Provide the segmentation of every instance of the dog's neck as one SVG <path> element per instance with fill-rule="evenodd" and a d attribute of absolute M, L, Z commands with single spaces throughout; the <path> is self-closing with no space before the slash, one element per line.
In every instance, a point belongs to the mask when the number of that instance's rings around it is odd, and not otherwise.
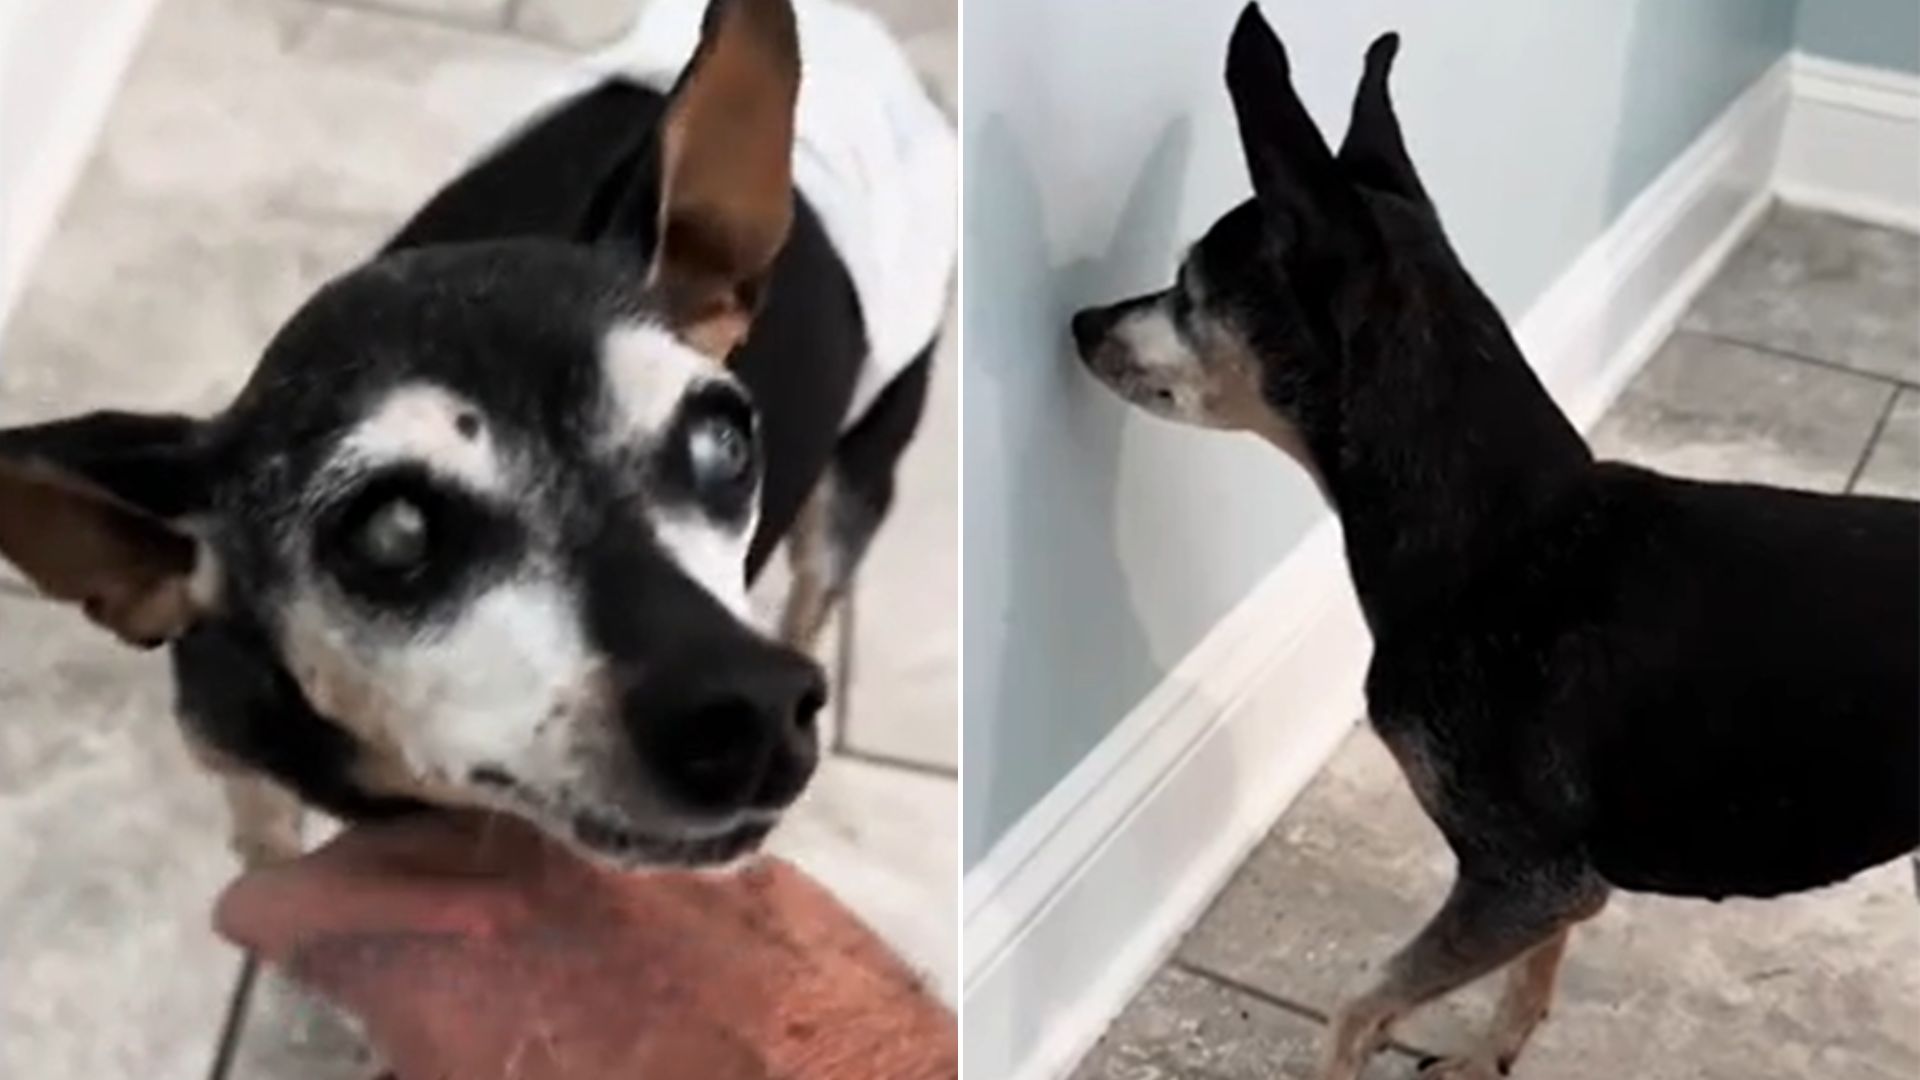
<path fill-rule="evenodd" d="M 1342 519 L 1350 566 L 1363 608 L 1375 624 L 1445 609 L 1536 538 L 1542 525 L 1582 482 L 1593 459 L 1583 440 L 1547 394 L 1490 302 L 1457 270 L 1457 279 L 1415 283 L 1410 301 L 1374 307 L 1394 314 L 1362 321 L 1349 341 L 1338 420 L 1317 432 L 1315 458 L 1326 463 L 1322 485 Z"/>

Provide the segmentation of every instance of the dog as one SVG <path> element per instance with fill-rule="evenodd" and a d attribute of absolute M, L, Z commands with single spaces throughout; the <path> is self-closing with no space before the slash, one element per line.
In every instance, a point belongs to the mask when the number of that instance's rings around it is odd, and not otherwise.
<path fill-rule="evenodd" d="M 1415 1008 L 1502 967 L 1510 973 L 1492 1029 L 1470 1055 L 1424 1063 L 1423 1078 L 1505 1077 L 1547 1009 L 1571 928 L 1600 911 L 1614 889 L 1690 897 L 1768 897 L 1827 885 L 1920 847 L 1920 506 L 1908 501 L 1682 480 L 1595 458 L 1536 378 L 1493 305 L 1459 264 L 1406 149 L 1387 86 L 1399 39 L 1388 34 L 1369 49 L 1343 145 L 1332 152 L 1293 90 L 1284 46 L 1251 4 L 1232 33 L 1225 73 L 1255 194 L 1220 218 L 1186 255 L 1171 289 L 1077 314 L 1070 329 L 1086 368 L 1125 400 L 1170 421 L 1257 434 L 1310 470 L 1341 520 L 1352 581 L 1375 644 L 1366 686 L 1370 721 L 1457 858 L 1457 876 L 1439 913 L 1332 1022 L 1321 1080 L 1355 1080 L 1394 1022 Z"/>
<path fill-rule="evenodd" d="M 722 866 L 753 852 L 807 785 L 816 765 L 825 678 L 806 650 L 890 507 L 894 469 L 921 416 L 955 240 L 952 218 L 912 215 L 954 197 L 947 124 L 877 21 L 827 0 L 663 0 L 650 6 L 639 52 L 685 63 L 664 85 L 610 73 L 541 112 L 431 198 L 377 255 L 319 290 L 275 335 L 239 396 L 213 418 L 104 412 L 0 432 L 0 552 L 40 589 L 135 646 L 168 648 L 182 726 L 197 757 L 227 777 L 236 849 L 249 865 L 298 854 L 302 804 L 356 821 L 440 806 L 478 807 L 517 815 L 596 860 L 621 868 Z M 754 624 L 746 589 L 783 544 L 796 580 L 777 631 Z M 803 50 L 864 51 L 869 63 L 801 73 Z M 878 237 L 859 213 L 877 204 L 895 215 Z M 867 191 L 833 188 L 850 159 Z M 887 261 L 919 235 L 915 265 Z"/>

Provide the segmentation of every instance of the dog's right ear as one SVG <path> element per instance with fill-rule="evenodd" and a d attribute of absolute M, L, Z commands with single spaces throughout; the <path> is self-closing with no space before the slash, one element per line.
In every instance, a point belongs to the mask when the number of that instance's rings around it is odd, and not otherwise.
<path fill-rule="evenodd" d="M 1290 66 L 1284 47 L 1253 2 L 1242 11 L 1230 40 L 1225 74 L 1256 196 L 1269 222 L 1281 225 L 1298 235 L 1319 224 L 1357 221 L 1360 201 L 1292 85 Z"/>
<path fill-rule="evenodd" d="M 789 0 L 709 0 L 698 48 L 674 90 L 660 126 L 657 219 L 651 281 L 666 302 L 667 314 L 679 336 L 707 354 L 726 359 L 746 335 L 774 261 L 785 244 L 793 213 L 792 155 L 801 66 L 796 18 Z"/>
<path fill-rule="evenodd" d="M 1373 189 L 1424 202 L 1428 199 L 1408 153 L 1390 95 L 1389 78 L 1399 45 L 1399 35 L 1390 32 L 1377 39 L 1367 51 L 1363 74 L 1356 93 L 1349 127 L 1337 158 L 1357 183 Z"/>
<path fill-rule="evenodd" d="M 209 598 L 196 593 L 196 568 L 206 553 L 175 521 L 207 510 L 209 491 L 198 423 L 183 417 L 98 413 L 76 419 L 0 432 L 0 553 L 48 596 L 80 606 L 90 618 L 131 644 L 149 648 L 184 634 Z"/>

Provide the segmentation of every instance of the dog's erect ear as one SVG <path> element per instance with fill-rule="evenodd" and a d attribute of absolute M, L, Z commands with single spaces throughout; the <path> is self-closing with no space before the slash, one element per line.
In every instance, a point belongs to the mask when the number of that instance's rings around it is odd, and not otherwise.
<path fill-rule="evenodd" d="M 1356 183 L 1369 188 L 1425 202 L 1426 194 L 1405 146 L 1399 122 L 1393 108 L 1389 87 L 1390 72 L 1399 47 L 1399 35 L 1390 32 L 1377 39 L 1367 51 L 1363 74 L 1356 93 L 1349 127 L 1337 158 Z"/>
<path fill-rule="evenodd" d="M 698 49 L 675 89 L 661 127 L 659 150 L 659 204 L 651 282 L 666 302 L 670 319 L 681 338 L 710 355 L 726 358 L 745 336 L 770 268 L 785 243 L 793 213 L 791 163 L 801 64 L 794 13 L 788 0 L 710 0 Z"/>
<path fill-rule="evenodd" d="M 199 426 L 187 418 L 98 413 L 72 420 L 0 432 L 0 553 L 48 596 L 80 605 L 89 617 L 131 644 L 152 646 L 177 637 L 191 625 L 205 599 L 194 595 L 195 568 L 202 555 L 195 540 L 169 521 L 205 510 L 208 489 L 199 451 Z"/>
<path fill-rule="evenodd" d="M 1313 225 L 1351 220 L 1359 201 L 1321 134 L 1292 86 L 1289 62 L 1283 46 L 1254 3 L 1249 3 L 1239 18 L 1229 44 L 1226 77 L 1256 195 L 1269 220 L 1302 232 Z"/>

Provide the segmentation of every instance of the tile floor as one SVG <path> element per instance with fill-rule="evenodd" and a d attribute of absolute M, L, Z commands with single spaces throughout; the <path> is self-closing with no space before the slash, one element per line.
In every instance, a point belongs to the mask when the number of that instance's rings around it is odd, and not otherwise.
<path fill-rule="evenodd" d="M 367 253 L 418 201 L 500 131 L 579 50 L 618 35 L 637 0 L 162 0 L 93 156 L 0 342 L 0 425 L 105 406 L 210 411 L 234 393 L 270 333 L 317 285 Z M 72 615 L 28 598 L 0 571 L 0 1076 L 201 1080 L 209 1075 L 241 959 L 206 930 L 210 900 L 233 873 L 217 789 L 188 761 L 172 725 L 163 661 L 117 648 Z M 950 995 L 956 980 L 956 866 L 957 356 L 943 354 L 930 415 L 904 467 L 901 502 L 860 583 L 843 747 L 777 844 L 840 891 Z M 238 1057 L 226 1076 L 270 1080 L 359 1079 L 330 1025 L 289 1004 L 279 984 L 267 979 L 239 1014 Z M 950 0 L 874 0 L 949 105 L 956 90 L 957 23 Z"/>
<path fill-rule="evenodd" d="M 1920 1074 L 1920 911 L 1910 867 L 1896 863 L 1827 890 L 1776 902 L 1707 903 L 1624 896 L 1574 939 L 1555 1016 L 1542 1030 L 1516 1074 L 1558 1080 L 1893 1080 Z M 1680 328 L 1603 419 L 1592 437 L 1599 452 L 1683 474 L 1767 482 L 1826 491 L 1861 490 L 1920 497 L 1920 238 L 1778 208 L 1697 301 Z M 1437 905 L 1451 876 L 1452 860 L 1375 737 L 1361 730 L 1282 818 L 1179 948 L 1076 1072 L 1077 1080 L 1229 1080 L 1312 1076 L 1323 1020 Z M 1414 1018 L 1369 1073 L 1370 1080 L 1412 1075 L 1417 1054 L 1465 1048 L 1489 1012 L 1494 985 L 1484 985 Z"/>

